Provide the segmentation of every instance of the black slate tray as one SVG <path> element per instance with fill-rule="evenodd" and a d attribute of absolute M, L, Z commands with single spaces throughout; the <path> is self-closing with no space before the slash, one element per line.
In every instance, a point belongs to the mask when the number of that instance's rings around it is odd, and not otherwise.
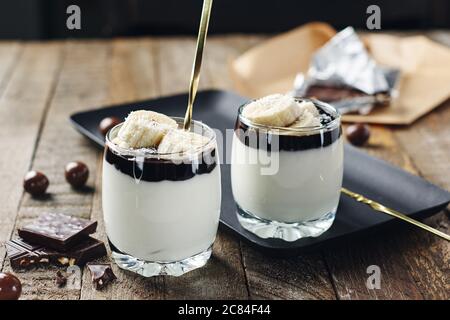
<path fill-rule="evenodd" d="M 408 215 L 422 218 L 438 212 L 445 208 L 450 201 L 450 193 L 416 176 L 410 174 L 383 161 L 370 156 L 347 144 L 345 150 L 344 186 L 349 189 L 362 194 L 385 205 Z M 334 224 L 327 232 L 316 238 L 307 238 L 292 242 L 286 242 L 276 239 L 262 239 L 243 229 L 238 222 L 235 212 L 236 208 L 231 192 L 230 171 L 230 165 L 222 165 L 222 209 L 220 221 L 225 226 L 259 248 L 277 254 L 288 254 L 313 248 L 328 243 L 334 243 L 345 237 L 361 234 L 368 234 L 369 229 L 393 222 L 393 218 L 373 210 L 368 206 L 357 202 L 342 194 Z M 174 116 L 184 116 L 187 99 L 187 94 L 182 94 L 143 101 L 135 102 L 82 112 L 72 115 L 70 119 L 75 128 L 98 145 L 103 146 L 104 140 L 97 128 L 98 123 L 106 116 L 115 116 L 123 118 L 131 111 L 139 109 L 148 109 Z M 239 106 L 248 100 L 227 91 L 209 90 L 199 92 L 196 99 L 194 110 L 194 119 L 203 121 L 213 128 L 223 131 L 228 128 L 233 128 Z"/>

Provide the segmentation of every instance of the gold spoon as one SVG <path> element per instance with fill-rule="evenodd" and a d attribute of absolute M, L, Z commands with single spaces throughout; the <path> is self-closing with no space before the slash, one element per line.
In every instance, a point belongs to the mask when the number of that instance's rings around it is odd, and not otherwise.
<path fill-rule="evenodd" d="M 189 95 L 187 108 L 184 120 L 184 130 L 189 130 L 191 125 L 192 117 L 192 113 L 193 105 L 198 88 L 203 51 L 206 39 L 208 28 L 212 4 L 213 0 L 204 0 L 197 41 L 197 45 L 195 55 L 191 76 L 189 88 Z"/>
<path fill-rule="evenodd" d="M 351 191 L 345 188 L 341 188 L 341 192 L 349 196 L 359 202 L 365 203 L 377 211 L 382 212 L 389 215 L 400 219 L 416 226 L 434 234 L 450 242 L 450 236 L 438 230 L 420 222 L 405 215 L 395 210 L 389 208 L 379 203 L 369 199 L 357 193 Z"/>

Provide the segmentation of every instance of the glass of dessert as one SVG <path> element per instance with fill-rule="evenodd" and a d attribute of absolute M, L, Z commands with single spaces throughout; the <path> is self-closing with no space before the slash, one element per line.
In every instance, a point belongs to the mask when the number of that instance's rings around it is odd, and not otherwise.
<path fill-rule="evenodd" d="M 205 265 L 211 254 L 211 248 L 216 236 L 219 220 L 221 201 L 220 165 L 218 159 L 216 137 L 214 131 L 206 125 L 193 120 L 189 131 L 183 130 L 183 119 L 167 116 L 155 112 L 142 110 L 130 113 L 125 122 L 114 127 L 107 133 L 103 165 L 103 193 L 102 200 L 105 225 L 114 260 L 121 268 L 132 271 L 147 277 L 157 275 L 171 275 L 178 276 Z"/>
<path fill-rule="evenodd" d="M 339 200 L 343 174 L 343 146 L 339 113 L 331 105 L 315 100 L 294 98 L 287 95 L 275 94 L 247 103 L 239 108 L 233 139 L 231 173 L 233 195 L 238 208 L 237 215 L 240 224 L 249 231 L 263 238 L 276 238 L 291 241 L 306 237 L 316 237 L 329 229 L 334 220 Z"/>

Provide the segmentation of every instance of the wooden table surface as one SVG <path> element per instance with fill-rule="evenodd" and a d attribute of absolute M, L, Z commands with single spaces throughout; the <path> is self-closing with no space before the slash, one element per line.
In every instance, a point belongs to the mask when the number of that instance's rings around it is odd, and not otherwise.
<path fill-rule="evenodd" d="M 71 127 L 67 119 L 71 113 L 89 108 L 183 92 L 187 90 L 195 42 L 193 38 L 178 37 L 174 38 L 146 38 L 82 41 L 40 42 L 0 42 L 0 195 L 0 244 L 16 234 L 17 227 L 48 211 L 55 211 L 100 221 L 96 237 L 106 240 L 101 209 L 101 152 Z M 448 243 L 427 233 L 405 225 L 396 225 L 374 235 L 287 259 L 268 257 L 221 229 L 214 246 L 213 256 L 207 266 L 180 277 L 165 277 L 143 278 L 114 268 L 119 280 L 104 291 L 94 291 L 88 271 L 82 272 L 81 281 L 67 288 L 57 288 L 55 281 L 56 268 L 18 273 L 23 285 L 22 299 L 245 299 L 249 298 L 288 299 L 450 299 L 450 248 Z M 367 151 L 449 190 L 450 184 L 450 101 L 408 127 L 372 126 L 372 136 Z M 215 88 L 232 89 L 226 62 L 264 39 L 264 36 L 212 36 L 208 42 L 201 80 L 201 88 Z M 91 174 L 88 183 L 94 192 L 74 192 L 65 181 L 63 172 L 65 163 L 79 159 L 88 164 Z M 42 170 L 50 178 L 49 199 L 37 200 L 22 192 L 22 177 L 30 169 Z M 381 289 L 366 289 L 368 265 L 378 265 L 381 269 Z M 425 222 L 449 234 L 449 211 L 445 210 Z M 431 32 L 430 37 L 450 45 L 450 32 Z M 0 251 L 0 270 L 12 271 L 2 245 Z"/>

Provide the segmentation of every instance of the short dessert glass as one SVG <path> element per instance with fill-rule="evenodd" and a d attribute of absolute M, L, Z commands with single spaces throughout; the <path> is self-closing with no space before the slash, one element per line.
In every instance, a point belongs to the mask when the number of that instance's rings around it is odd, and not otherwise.
<path fill-rule="evenodd" d="M 316 100 L 304 99 L 296 99 L 300 101 L 312 101 L 320 113 L 328 117 L 328 123 L 313 127 L 290 128 L 266 126 L 253 123 L 244 117 L 242 112 L 246 105 L 240 106 L 233 136 L 231 172 L 232 189 L 237 208 L 237 217 L 242 227 L 262 238 L 277 238 L 287 241 L 293 241 L 306 237 L 317 237 L 330 228 L 334 220 L 339 201 L 343 175 L 343 151 L 342 132 L 339 113 L 330 105 Z"/>
<path fill-rule="evenodd" d="M 112 142 L 122 124 L 115 127 L 107 134 L 103 165 L 102 201 L 105 226 L 114 261 L 119 267 L 147 277 L 158 275 L 168 275 L 179 276 L 187 272 L 205 265 L 211 254 L 218 227 L 221 203 L 221 181 L 220 168 L 217 150 L 216 136 L 213 130 L 201 122 L 193 121 L 190 130 L 206 137 L 208 141 L 205 145 L 189 153 L 160 154 L 153 150 L 141 149 L 137 150 L 121 148 Z M 182 128 L 183 118 L 173 118 Z"/>

